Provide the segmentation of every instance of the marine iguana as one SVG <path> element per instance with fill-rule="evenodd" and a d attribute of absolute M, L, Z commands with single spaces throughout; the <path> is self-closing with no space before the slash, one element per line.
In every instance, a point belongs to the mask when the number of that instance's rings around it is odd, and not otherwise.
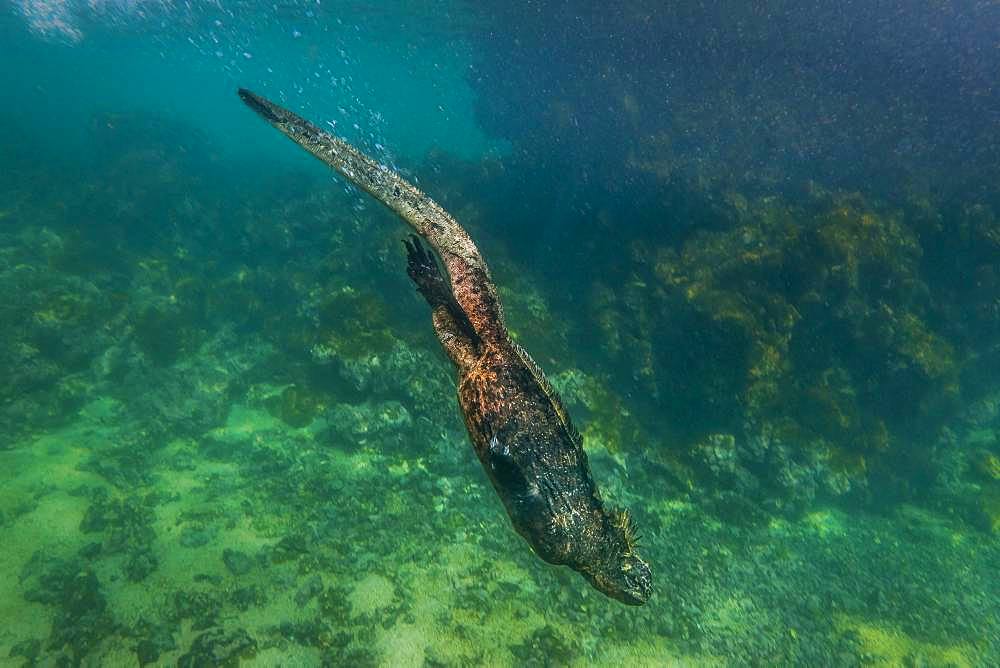
<path fill-rule="evenodd" d="M 439 341 L 458 371 L 458 399 L 472 444 L 516 531 L 528 542 L 539 557 L 550 564 L 565 565 L 579 572 L 599 591 L 629 605 L 643 605 L 653 591 L 649 566 L 636 553 L 637 533 L 627 510 L 606 509 L 593 479 L 580 435 L 573 427 L 560 399 L 534 360 L 508 334 L 498 293 L 486 264 L 466 230 L 432 199 L 387 167 L 366 156 L 352 146 L 293 113 L 243 88 L 237 93 L 248 106 L 285 135 L 381 202 L 414 228 L 417 234 L 405 240 L 409 275 L 432 310 L 432 322 Z M 443 261 L 449 281 L 444 279 L 433 256 L 425 251 L 420 236 Z"/>

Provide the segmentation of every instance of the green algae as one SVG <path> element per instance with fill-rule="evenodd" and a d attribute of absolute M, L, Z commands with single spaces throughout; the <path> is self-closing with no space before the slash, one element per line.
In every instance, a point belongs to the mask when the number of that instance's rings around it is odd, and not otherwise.
<path fill-rule="evenodd" d="M 133 322 L 135 340 L 140 349 L 156 364 L 166 366 L 176 362 L 182 353 L 196 347 L 203 339 L 199 326 L 199 318 L 189 309 L 184 308 L 184 303 L 172 294 L 163 303 L 153 304 L 144 307 L 135 314 Z M 177 287 L 183 288 L 184 284 L 182 280 Z"/>
<path fill-rule="evenodd" d="M 761 615 L 768 595 L 774 606 L 788 591 L 767 593 L 777 582 L 747 576 L 775 557 L 766 545 L 784 543 L 785 559 L 833 552 L 841 556 L 821 568 L 828 583 L 817 595 L 840 597 L 838 606 L 857 611 L 864 602 L 851 603 L 872 582 L 852 584 L 854 559 L 872 558 L 855 552 L 875 535 L 886 541 L 892 525 L 858 531 L 868 520 L 828 513 L 782 524 L 781 539 L 758 537 L 753 543 L 768 553 L 745 559 L 733 551 L 745 538 L 723 525 L 712 525 L 694 506 L 653 509 L 644 526 L 654 533 L 650 550 L 671 556 L 661 562 L 669 595 L 657 599 L 648 610 L 625 616 L 566 576 L 533 560 L 510 532 L 484 481 L 478 481 L 472 463 L 451 474 L 434 455 L 418 468 L 406 454 L 382 461 L 363 451 L 327 459 L 328 444 L 301 441 L 297 430 L 261 411 L 237 407 L 216 437 L 229 444 L 224 460 L 196 458 L 166 470 L 156 462 L 173 462 L 193 445 L 177 440 L 145 464 L 162 470 L 140 485 L 150 492 L 152 516 L 137 522 L 153 528 L 153 537 L 132 530 L 113 494 L 97 495 L 99 512 L 82 507 L 66 531 L 83 546 L 90 536 L 103 535 L 112 547 L 121 540 L 146 542 L 159 565 L 140 582 L 109 577 L 130 558 L 105 548 L 87 558 L 96 566 L 76 584 L 44 573 L 76 572 L 75 566 L 52 570 L 26 560 L 20 566 L 49 585 L 13 584 L 48 592 L 30 605 L 61 606 L 58 591 L 66 591 L 65 614 L 72 614 L 76 601 L 104 600 L 91 626 L 76 627 L 72 635 L 42 626 L 33 637 L 44 638 L 41 653 L 58 641 L 82 656 L 120 657 L 131 646 L 160 662 L 183 662 L 210 655 L 223 662 L 240 655 L 245 665 L 266 664 L 277 655 L 387 665 L 418 665 L 431 660 L 446 664 L 476 661 L 515 666 L 557 656 L 569 663 L 659 662 L 692 659 L 711 662 L 727 638 L 767 633 L 773 658 L 804 658 L 804 646 L 824 647 L 842 636 L 841 626 L 816 626 L 816 616 L 787 611 Z M 903 612 L 933 593 L 922 590 L 882 602 L 882 614 L 914 633 Z M 987 567 L 992 547 L 974 536 L 966 536 L 953 558 Z M 447 482 L 455 491 L 443 495 L 439 510 L 413 502 L 429 476 Z M 923 581 L 933 560 L 922 565 L 897 563 L 901 577 Z M 934 657 L 939 638 L 912 642 L 906 651 Z M 187 527 L 211 528 L 205 541 L 181 545 Z M 145 625 L 124 629 L 108 615 L 141 615 Z M 28 512 L 8 530 L 17 536 L 47 505 Z M 952 645 L 961 645 L 961 656 L 978 656 L 958 626 Z M 706 559 L 705 544 L 730 545 L 723 560 Z M 165 587 L 167 606 L 145 598 L 146 587 Z M 911 541 L 925 533 L 918 516 L 909 535 L 899 533 L 894 540 Z M 381 489 L 377 499 L 360 499 L 354 490 L 375 485 Z M 64 481 L 57 478 L 41 503 L 58 498 Z M 53 470 L 66 451 L 54 447 L 50 464 L 38 470 Z M 816 577 L 803 560 L 799 570 L 781 577 Z M 867 635 L 857 645 L 845 644 L 838 652 L 866 651 Z M 255 519 L 264 512 L 272 517 L 262 535 Z M 434 554 L 432 561 L 413 560 L 418 554 Z M 260 466 L 270 467 L 268 478 L 260 478 Z M 649 642 L 651 627 L 663 640 Z M 458 436 L 450 447 L 467 448 Z M 660 539 L 660 524 L 673 527 Z M 76 503 L 87 495 L 63 497 Z"/>
<path fill-rule="evenodd" d="M 552 382 L 569 406 L 578 410 L 577 421 L 586 447 L 593 449 L 604 449 L 613 454 L 619 454 L 648 441 L 649 437 L 632 417 L 625 402 L 605 383 L 576 369 L 572 369 L 553 375 Z"/>
<path fill-rule="evenodd" d="M 317 306 L 318 328 L 315 334 L 314 345 L 329 348 L 336 356 L 355 357 L 390 352 L 396 338 L 390 333 L 387 308 L 382 300 L 372 294 L 346 287 L 326 294 Z"/>
<path fill-rule="evenodd" d="M 268 398 L 265 402 L 265 407 L 272 416 L 277 417 L 290 426 L 298 428 L 304 427 L 311 423 L 323 408 L 323 399 L 296 386 L 292 385 L 282 390 L 280 394 Z"/>
<path fill-rule="evenodd" d="M 604 345 L 633 375 L 658 409 L 635 412 L 648 431 L 669 434 L 698 458 L 697 443 L 713 432 L 730 432 L 742 442 L 765 438 L 792 445 L 792 457 L 826 468 L 831 476 L 819 486 L 845 491 L 880 470 L 908 459 L 907 466 L 931 465 L 926 459 L 906 457 L 912 450 L 932 451 L 940 429 L 959 408 L 965 360 L 932 300 L 924 272 L 921 239 L 900 213 L 874 206 L 859 195 L 826 192 L 814 187 L 804 204 L 793 204 L 776 196 L 755 200 L 732 196 L 726 224 L 693 233 L 679 245 L 635 247 L 636 272 L 631 281 L 613 290 L 597 281 L 590 308 Z"/>
<path fill-rule="evenodd" d="M 601 665 L 740 664 L 991 663 L 997 655 L 994 573 L 997 560 L 996 403 L 986 399 L 955 420 L 954 405 L 989 385 L 989 356 L 972 356 L 971 335 L 952 324 L 927 261 L 931 224 L 856 195 L 813 190 L 803 201 L 727 193 L 702 231 L 651 243 L 631 238 L 614 247 L 629 276 L 595 270 L 557 283 L 524 267 L 511 240 L 498 235 L 490 254 L 514 333 L 549 371 L 582 434 L 607 503 L 633 506 L 653 562 L 658 594 L 645 609 L 623 609 L 585 588 L 565 570 L 538 562 L 514 533 L 471 451 L 455 404 L 452 372 L 433 339 L 424 305 L 406 282 L 397 229 L 377 215 L 348 216 L 354 201 L 322 182 L 309 195 L 243 193 L 247 203 L 218 212 L 171 160 L 158 174 L 171 197 L 190 186 L 192 201 L 165 214 L 173 223 L 154 235 L 135 210 L 162 204 L 151 178 L 118 218 L 100 228 L 115 241 L 57 227 L 46 234 L 0 235 L 0 281 L 26 288 L 26 299 L 0 307 L 18 323 L 0 357 L 10 385 L 1 389 L 4 432 L 0 458 L 10 481 L 0 492 L 0 616 L 0 658 L 48 663 L 199 665 Z M 970 243 L 981 245 L 979 303 L 988 302 L 995 216 L 972 206 L 956 214 Z M 117 179 L 162 158 L 165 145 L 112 166 Z M 920 513 L 890 504 L 888 490 L 904 475 L 914 487 L 898 494 L 927 504 Z M 232 234 L 258 254 L 219 248 L 216 239 Z M 469 205 L 462 215 L 487 227 L 490 211 Z M 950 440 L 934 440 L 941 424 L 951 428 Z M 615 219 L 600 213 L 604 233 Z"/>
<path fill-rule="evenodd" d="M 984 492 L 978 501 L 979 511 L 978 520 L 981 527 L 985 530 L 995 534 L 1000 534 L 1000 490 L 995 487 Z"/>

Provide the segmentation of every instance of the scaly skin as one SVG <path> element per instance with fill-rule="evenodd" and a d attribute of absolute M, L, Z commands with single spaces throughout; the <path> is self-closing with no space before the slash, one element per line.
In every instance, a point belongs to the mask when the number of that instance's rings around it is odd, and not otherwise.
<path fill-rule="evenodd" d="M 429 197 L 388 168 L 361 154 L 352 146 L 285 109 L 243 88 L 238 93 L 245 103 L 285 135 L 369 193 L 408 222 L 443 260 L 449 280 L 445 280 L 416 236 L 406 242 L 409 274 L 431 307 L 435 333 L 458 371 L 458 399 L 473 446 L 515 529 L 544 561 L 576 569 L 599 591 L 624 603 L 641 606 L 650 596 L 652 587 L 649 567 L 635 552 L 636 532 L 626 512 L 606 509 L 594 482 L 583 445 L 557 395 L 531 357 L 509 337 L 498 294 L 482 256 L 463 227 Z"/>

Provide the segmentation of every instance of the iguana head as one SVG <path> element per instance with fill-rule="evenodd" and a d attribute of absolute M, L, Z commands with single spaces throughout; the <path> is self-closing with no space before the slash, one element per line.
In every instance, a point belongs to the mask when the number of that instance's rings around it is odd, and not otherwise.
<path fill-rule="evenodd" d="M 629 605 L 644 605 L 652 593 L 652 576 L 648 564 L 635 553 L 638 541 L 638 535 L 633 522 L 627 511 L 612 511 L 607 518 L 601 557 L 598 562 L 581 571 L 594 587 L 606 595 Z"/>

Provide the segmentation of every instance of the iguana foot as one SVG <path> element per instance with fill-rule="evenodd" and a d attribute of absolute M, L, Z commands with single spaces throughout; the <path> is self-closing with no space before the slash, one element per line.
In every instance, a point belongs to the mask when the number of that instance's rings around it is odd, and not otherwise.
<path fill-rule="evenodd" d="M 409 239 L 403 240 L 407 253 L 407 273 L 416 285 L 418 290 L 432 307 L 446 303 L 449 296 L 449 288 L 441 274 L 437 263 L 433 256 L 425 250 L 417 235 L 411 235 Z"/>

